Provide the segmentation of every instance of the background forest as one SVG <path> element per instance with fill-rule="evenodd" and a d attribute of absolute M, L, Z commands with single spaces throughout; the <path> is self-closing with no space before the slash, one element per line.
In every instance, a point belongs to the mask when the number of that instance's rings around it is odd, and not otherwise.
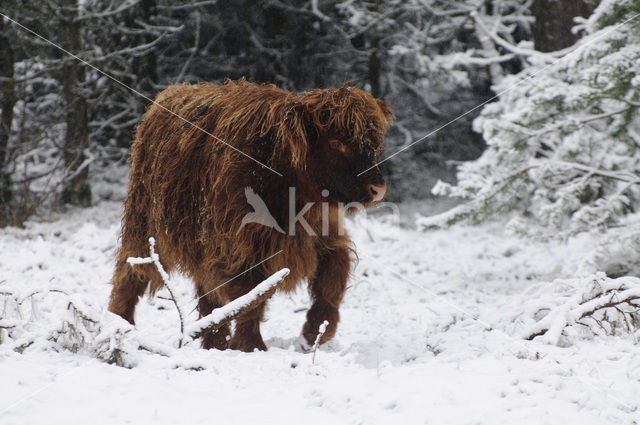
<path fill-rule="evenodd" d="M 0 21 L 0 76 L 2 120 L 0 127 L 0 165 L 1 175 L 0 224 L 18 224 L 37 211 L 39 206 L 86 205 L 111 195 L 92 191 L 91 178 L 109 178 L 109 166 L 125 163 L 134 128 L 152 98 L 166 86 L 181 82 L 215 81 L 245 77 L 251 81 L 271 83 L 293 90 L 356 84 L 390 103 L 398 118 L 388 137 L 387 153 L 393 153 L 462 114 L 468 113 L 384 164 L 391 183 L 390 200 L 430 197 L 436 180 L 454 181 L 456 163 L 477 158 L 486 146 L 481 134 L 472 130 L 472 121 L 482 110 L 476 106 L 491 99 L 504 78 L 543 60 L 541 53 L 571 46 L 583 31 L 572 31 L 575 16 L 587 16 L 595 5 L 589 1 L 519 0 L 300 1 L 292 0 L 254 1 L 92 0 L 3 0 L 1 12 L 96 67 L 88 66 L 7 19 Z"/>

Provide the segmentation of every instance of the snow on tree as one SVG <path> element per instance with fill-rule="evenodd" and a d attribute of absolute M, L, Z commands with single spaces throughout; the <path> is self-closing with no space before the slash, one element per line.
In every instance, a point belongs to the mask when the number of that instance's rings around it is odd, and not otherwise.
<path fill-rule="evenodd" d="M 89 0 L 52 0 L 42 4 L 35 2 L 8 2 L 3 9 L 3 35 L 0 39 L 0 54 L 13 69 L 2 69 L 2 91 L 7 99 L 0 106 L 3 110 L 2 130 L 0 134 L 0 173 L 2 177 L 4 224 L 19 224 L 43 204 L 51 206 L 55 202 L 85 206 L 91 204 L 90 167 L 97 162 L 111 163 L 115 157 L 122 159 L 126 154 L 118 144 L 122 139 L 130 140 L 132 127 L 143 111 L 146 102 L 78 59 L 75 55 L 140 91 L 146 91 L 152 97 L 156 88 L 149 87 L 148 80 L 136 76 L 147 71 L 140 57 L 147 58 L 160 39 L 176 29 L 156 26 L 146 21 L 141 10 L 149 5 L 149 1 L 125 0 L 118 3 Z"/>
<path fill-rule="evenodd" d="M 476 222 L 501 214 L 511 214 L 509 228 L 517 233 L 533 236 L 553 236 L 567 237 L 582 231 L 602 230 L 621 225 L 638 240 L 639 227 L 635 213 L 640 205 L 640 23 L 640 0 L 620 1 L 603 1 L 588 20 L 583 20 L 581 26 L 588 33 L 565 56 L 546 65 L 541 62 L 526 69 L 519 74 L 505 78 L 496 89 L 500 94 L 498 101 L 486 106 L 474 123 L 475 130 L 481 133 L 489 146 L 479 159 L 459 166 L 457 185 L 440 182 L 433 188 L 436 194 L 461 198 L 468 201 L 443 214 L 419 220 L 425 228 L 452 224 L 464 220 Z"/>

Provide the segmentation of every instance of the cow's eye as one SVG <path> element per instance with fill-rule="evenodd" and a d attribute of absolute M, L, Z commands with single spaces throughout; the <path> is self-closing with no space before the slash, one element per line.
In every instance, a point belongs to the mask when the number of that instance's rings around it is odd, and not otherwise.
<path fill-rule="evenodd" d="M 346 145 L 340 141 L 336 139 L 329 140 L 329 142 L 331 148 L 338 151 L 342 153 L 345 153 L 347 149 Z"/>

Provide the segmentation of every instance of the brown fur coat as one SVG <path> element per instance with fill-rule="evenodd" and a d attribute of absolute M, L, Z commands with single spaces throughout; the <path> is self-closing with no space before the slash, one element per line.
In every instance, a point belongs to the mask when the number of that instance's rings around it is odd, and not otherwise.
<path fill-rule="evenodd" d="M 132 150 L 132 167 L 122 223 L 121 243 L 114 276 L 110 310 L 132 322 L 136 302 L 148 286 L 153 295 L 163 284 L 152 265 L 131 267 L 126 262 L 127 257 L 146 256 L 149 236 L 155 237 L 160 258 L 167 272 L 178 268 L 193 279 L 200 297 L 199 308 L 201 316 L 247 292 L 265 278 L 284 267 L 292 270 L 280 288 L 292 291 L 301 280 L 308 279 L 314 304 L 310 310 L 303 334 L 310 344 L 322 320 L 331 321 L 324 340 L 333 337 L 339 316 L 338 307 L 345 291 L 352 260 L 350 239 L 340 231 L 344 203 L 356 201 L 370 204 L 372 194 L 385 184 L 377 167 L 360 176 L 356 175 L 374 163 L 382 152 L 384 134 L 393 116 L 388 105 L 355 88 L 344 88 L 295 93 L 267 85 L 227 81 L 224 85 L 206 84 L 172 86 L 160 93 L 138 127 Z M 262 306 L 238 319 L 234 337 L 229 342 L 230 330 L 226 329 L 203 336 L 203 346 L 210 348 L 265 349 L 258 329 L 264 310 Z M 256 223 L 245 224 L 239 232 L 244 215 L 253 211 L 245 196 L 245 188 L 251 188 L 263 201 L 284 232 Z M 304 216 L 315 236 L 299 223 L 291 226 L 290 188 L 295 188 L 294 213 L 301 211 L 307 203 L 315 203 Z M 199 127 L 188 124 L 176 114 Z"/>

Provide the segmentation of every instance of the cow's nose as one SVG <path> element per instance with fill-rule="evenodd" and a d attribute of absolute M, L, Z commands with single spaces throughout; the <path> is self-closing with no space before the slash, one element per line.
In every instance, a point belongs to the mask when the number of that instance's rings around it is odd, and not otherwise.
<path fill-rule="evenodd" d="M 386 184 L 384 183 L 380 185 L 368 184 L 370 185 L 366 186 L 372 201 L 375 202 L 382 200 L 386 192 Z"/>

